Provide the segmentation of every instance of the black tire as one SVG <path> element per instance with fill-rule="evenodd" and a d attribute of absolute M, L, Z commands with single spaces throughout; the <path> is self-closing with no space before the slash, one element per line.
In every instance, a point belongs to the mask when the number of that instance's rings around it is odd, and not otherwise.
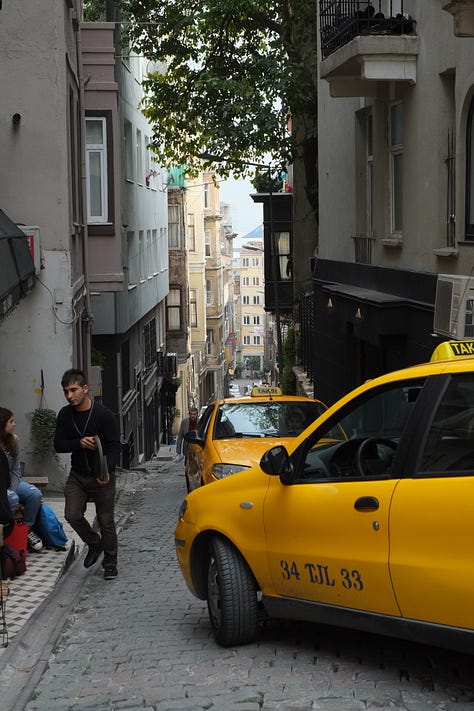
<path fill-rule="evenodd" d="M 254 641 L 257 635 L 258 622 L 257 609 L 257 586 L 254 578 L 249 568 L 237 550 L 228 542 L 223 539 L 216 537 L 211 540 L 209 548 L 207 579 L 207 604 L 212 632 L 217 642 L 223 646 L 239 645 Z"/>

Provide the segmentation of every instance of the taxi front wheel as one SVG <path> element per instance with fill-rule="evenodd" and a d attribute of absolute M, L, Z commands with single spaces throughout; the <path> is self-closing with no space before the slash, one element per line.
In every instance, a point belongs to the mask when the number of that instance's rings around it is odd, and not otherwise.
<path fill-rule="evenodd" d="M 237 550 L 228 541 L 215 536 L 211 541 L 209 547 L 207 578 L 208 589 L 207 604 L 212 632 L 217 642 L 223 646 L 228 646 L 248 643 L 256 639 L 257 633 L 258 619 L 257 588 L 255 580 L 249 568 Z"/>

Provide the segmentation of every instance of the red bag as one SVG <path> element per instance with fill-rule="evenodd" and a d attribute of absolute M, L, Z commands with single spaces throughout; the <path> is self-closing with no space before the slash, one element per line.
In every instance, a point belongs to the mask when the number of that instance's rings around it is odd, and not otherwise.
<path fill-rule="evenodd" d="M 10 578 L 12 579 L 26 572 L 26 559 L 23 551 L 6 544 L 4 544 L 0 551 L 0 556 L 2 579 Z"/>

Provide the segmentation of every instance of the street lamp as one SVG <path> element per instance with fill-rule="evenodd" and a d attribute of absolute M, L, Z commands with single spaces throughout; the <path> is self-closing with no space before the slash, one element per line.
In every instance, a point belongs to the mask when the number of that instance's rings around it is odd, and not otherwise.
<path fill-rule="evenodd" d="M 269 199 L 268 203 L 269 207 L 269 223 L 272 277 L 273 281 L 274 307 L 276 326 L 279 378 L 281 382 L 281 373 L 283 366 L 283 351 L 279 303 L 278 284 L 277 280 L 278 274 L 278 255 L 273 226 L 273 191 L 272 166 L 268 164 L 263 164 L 247 161 L 239 161 L 242 165 L 259 168 L 267 171 L 268 181 Z M 195 156 L 208 162 L 229 162 L 228 158 L 218 156 L 205 151 Z"/>

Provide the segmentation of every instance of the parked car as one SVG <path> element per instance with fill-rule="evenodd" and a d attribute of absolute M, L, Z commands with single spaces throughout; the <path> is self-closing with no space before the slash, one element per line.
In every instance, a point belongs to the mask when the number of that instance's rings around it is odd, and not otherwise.
<path fill-rule="evenodd" d="M 231 383 L 229 387 L 229 395 L 232 397 L 239 397 L 241 396 L 241 392 L 240 387 L 237 383 Z"/>
<path fill-rule="evenodd" d="M 197 429 L 185 435 L 188 444 L 185 471 L 188 491 L 204 484 L 210 483 L 246 469 L 257 464 L 265 451 L 275 443 L 287 443 L 293 439 L 325 410 L 326 406 L 321 401 L 299 396 L 284 396 L 280 388 L 272 387 L 252 388 L 250 397 L 229 398 L 211 403 L 199 419 Z"/>
<path fill-rule="evenodd" d="M 279 441 L 264 454 L 259 465 L 189 494 L 183 504 L 175 534 L 177 555 L 185 581 L 194 595 L 207 602 L 211 628 L 217 642 L 230 646 L 255 640 L 262 611 L 272 617 L 338 625 L 385 634 L 474 653 L 474 355 L 457 357 L 456 353 L 474 351 L 473 340 L 468 345 L 445 344 L 435 352 L 432 362 L 383 375 L 358 387 L 321 414 L 313 424 L 293 440 Z M 444 353 L 455 357 L 439 361 Z"/>

